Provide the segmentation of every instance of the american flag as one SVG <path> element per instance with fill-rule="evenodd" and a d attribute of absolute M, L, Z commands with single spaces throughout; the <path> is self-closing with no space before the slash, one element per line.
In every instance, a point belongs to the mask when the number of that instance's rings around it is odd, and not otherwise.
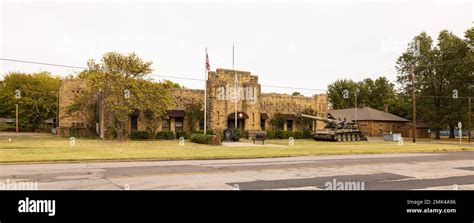
<path fill-rule="evenodd" d="M 209 59 L 207 51 L 207 48 L 206 50 L 206 67 L 207 71 L 210 71 L 210 66 Z"/>

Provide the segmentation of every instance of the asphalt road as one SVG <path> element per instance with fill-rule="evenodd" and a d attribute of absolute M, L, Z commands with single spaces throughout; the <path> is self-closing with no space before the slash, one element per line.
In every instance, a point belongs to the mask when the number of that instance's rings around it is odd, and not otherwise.
<path fill-rule="evenodd" d="M 125 190 L 162 189 L 166 190 L 185 189 L 264 190 L 296 190 L 300 189 L 309 190 L 341 189 L 390 190 L 434 189 L 449 190 L 455 189 L 466 190 L 474 190 L 474 152 L 452 152 L 446 153 L 355 155 L 256 159 L 215 160 L 197 161 L 149 161 L 82 163 L 26 164 L 10 164 L 0 165 L 0 185 L 14 185 L 20 182 L 37 183 L 38 189 L 45 190 L 53 189 L 68 190 Z"/>

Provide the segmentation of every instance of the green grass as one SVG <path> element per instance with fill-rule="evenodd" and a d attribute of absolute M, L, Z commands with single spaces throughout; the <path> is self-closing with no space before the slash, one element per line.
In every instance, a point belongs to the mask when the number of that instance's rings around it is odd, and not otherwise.
<path fill-rule="evenodd" d="M 288 146 L 288 140 L 268 140 L 265 144 L 273 144 L 273 146 L 239 147 L 210 146 L 186 142 L 185 146 L 179 146 L 178 140 L 148 141 L 128 141 L 120 142 L 108 140 L 84 139 L 77 139 L 75 146 L 70 146 L 69 139 L 48 137 L 9 136 L 0 136 L 0 163 L 31 162 L 76 161 L 111 160 L 176 160 L 209 159 L 254 158 L 323 155 L 369 154 L 384 153 L 436 152 L 472 150 L 474 147 L 426 142 L 414 144 L 407 142 L 402 147 L 393 142 L 318 142 L 311 140 L 295 140 L 295 146 Z M 12 137 L 12 141 L 7 140 Z"/>

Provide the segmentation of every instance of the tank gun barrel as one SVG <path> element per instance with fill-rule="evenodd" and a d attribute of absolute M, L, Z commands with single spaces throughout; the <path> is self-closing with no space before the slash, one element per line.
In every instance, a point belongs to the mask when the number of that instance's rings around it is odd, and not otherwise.
<path fill-rule="evenodd" d="M 331 122 L 331 120 L 325 117 L 321 117 L 310 115 L 303 114 L 301 113 L 297 113 L 296 116 L 299 117 L 303 117 L 316 120 L 321 121 L 323 121 L 327 123 Z"/>

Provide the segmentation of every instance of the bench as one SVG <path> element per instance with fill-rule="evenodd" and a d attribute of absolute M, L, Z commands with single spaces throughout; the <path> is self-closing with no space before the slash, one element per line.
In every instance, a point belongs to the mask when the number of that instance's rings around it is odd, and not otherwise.
<path fill-rule="evenodd" d="M 252 138 L 254 145 L 256 141 L 262 141 L 263 144 L 263 146 L 266 139 L 266 134 L 264 133 L 256 133 Z"/>

